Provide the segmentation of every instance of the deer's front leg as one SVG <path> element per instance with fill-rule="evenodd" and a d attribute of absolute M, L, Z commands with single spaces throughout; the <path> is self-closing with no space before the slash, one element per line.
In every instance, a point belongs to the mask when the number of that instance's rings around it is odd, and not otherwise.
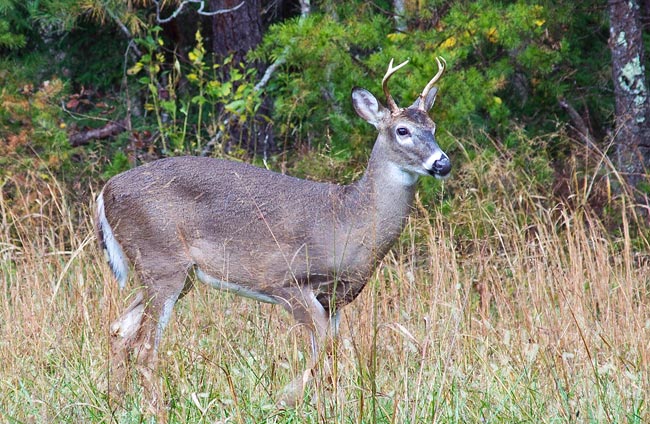
<path fill-rule="evenodd" d="M 296 321 L 307 326 L 311 334 L 312 352 L 309 367 L 289 384 L 283 388 L 278 402 L 280 406 L 293 407 L 301 401 L 305 390 L 319 371 L 318 376 L 326 379 L 332 372 L 331 358 L 332 350 L 338 324 L 338 316 L 331 318 L 329 312 L 325 310 L 312 291 L 307 288 L 297 288 L 295 289 L 287 289 L 280 295 L 276 296 L 285 309 L 290 312 Z"/>

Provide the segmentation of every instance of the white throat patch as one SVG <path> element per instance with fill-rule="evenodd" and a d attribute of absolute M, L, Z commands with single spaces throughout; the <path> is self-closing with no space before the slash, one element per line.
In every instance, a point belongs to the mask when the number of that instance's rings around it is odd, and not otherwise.
<path fill-rule="evenodd" d="M 393 162 L 389 162 L 389 175 L 391 180 L 401 185 L 406 186 L 411 186 L 416 183 L 419 177 L 417 173 L 403 168 Z"/>

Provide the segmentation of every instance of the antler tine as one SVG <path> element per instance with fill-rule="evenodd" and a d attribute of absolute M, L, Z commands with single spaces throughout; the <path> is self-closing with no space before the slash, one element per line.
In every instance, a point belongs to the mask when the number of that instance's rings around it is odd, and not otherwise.
<path fill-rule="evenodd" d="M 398 70 L 407 64 L 409 61 L 409 59 L 393 68 L 394 59 L 391 59 L 386 73 L 382 80 L 382 86 L 386 99 L 389 108 L 392 113 L 397 112 L 399 109 L 397 105 L 393 99 L 388 88 L 388 81 L 393 74 Z"/>
<path fill-rule="evenodd" d="M 439 80 L 443 73 L 447 64 L 446 60 L 442 56 L 436 57 L 436 61 L 438 66 L 438 71 L 434 77 L 431 80 L 425 87 L 420 97 L 419 108 L 423 110 L 425 105 L 425 100 L 429 92 L 435 83 Z"/>

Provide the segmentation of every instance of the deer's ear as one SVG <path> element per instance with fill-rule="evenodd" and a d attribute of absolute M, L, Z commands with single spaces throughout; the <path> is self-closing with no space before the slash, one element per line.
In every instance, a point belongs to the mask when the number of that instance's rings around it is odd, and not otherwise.
<path fill-rule="evenodd" d="M 388 112 L 369 91 L 361 88 L 354 88 L 352 91 L 352 103 L 357 114 L 365 120 L 376 127 L 386 114 Z"/>
<path fill-rule="evenodd" d="M 430 91 L 429 91 L 425 100 L 424 99 L 424 104 L 423 109 L 428 112 L 432 107 L 434 105 L 438 90 L 438 88 L 436 87 L 432 87 Z M 420 107 L 421 97 L 418 97 L 411 107 L 412 108 L 416 108 L 416 109 Z"/>

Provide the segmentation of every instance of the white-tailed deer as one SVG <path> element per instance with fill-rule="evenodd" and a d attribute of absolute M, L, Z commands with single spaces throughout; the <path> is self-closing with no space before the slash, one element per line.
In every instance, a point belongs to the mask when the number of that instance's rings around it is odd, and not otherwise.
<path fill-rule="evenodd" d="M 361 179 L 347 186 L 307 181 L 237 162 L 199 157 L 173 157 L 146 164 L 113 177 L 98 196 L 96 225 L 100 244 L 121 287 L 125 285 L 129 260 L 139 278 L 141 289 L 131 304 L 111 326 L 112 360 L 124 361 L 133 356 L 153 397 L 158 396 L 155 374 L 158 345 L 175 303 L 190 287 L 190 275 L 211 286 L 257 300 L 281 305 L 312 332 L 312 356 L 309 372 L 317 366 L 319 353 L 336 331 L 339 309 L 354 300 L 400 233 L 410 212 L 419 175 L 447 176 L 452 168 L 449 159 L 436 142 L 436 126 L 427 114 L 434 103 L 437 89 L 433 86 L 445 69 L 437 57 L 438 71 L 414 103 L 409 108 L 399 108 L 391 96 L 387 84 L 392 74 L 408 62 L 393 68 L 392 60 L 382 82 L 388 108 L 383 107 L 370 92 L 356 87 L 352 92 L 352 102 L 358 115 L 376 127 L 378 134 L 366 171 Z M 303 385 L 312 375 L 306 372 L 292 384 L 294 399 L 301 398 Z"/>

